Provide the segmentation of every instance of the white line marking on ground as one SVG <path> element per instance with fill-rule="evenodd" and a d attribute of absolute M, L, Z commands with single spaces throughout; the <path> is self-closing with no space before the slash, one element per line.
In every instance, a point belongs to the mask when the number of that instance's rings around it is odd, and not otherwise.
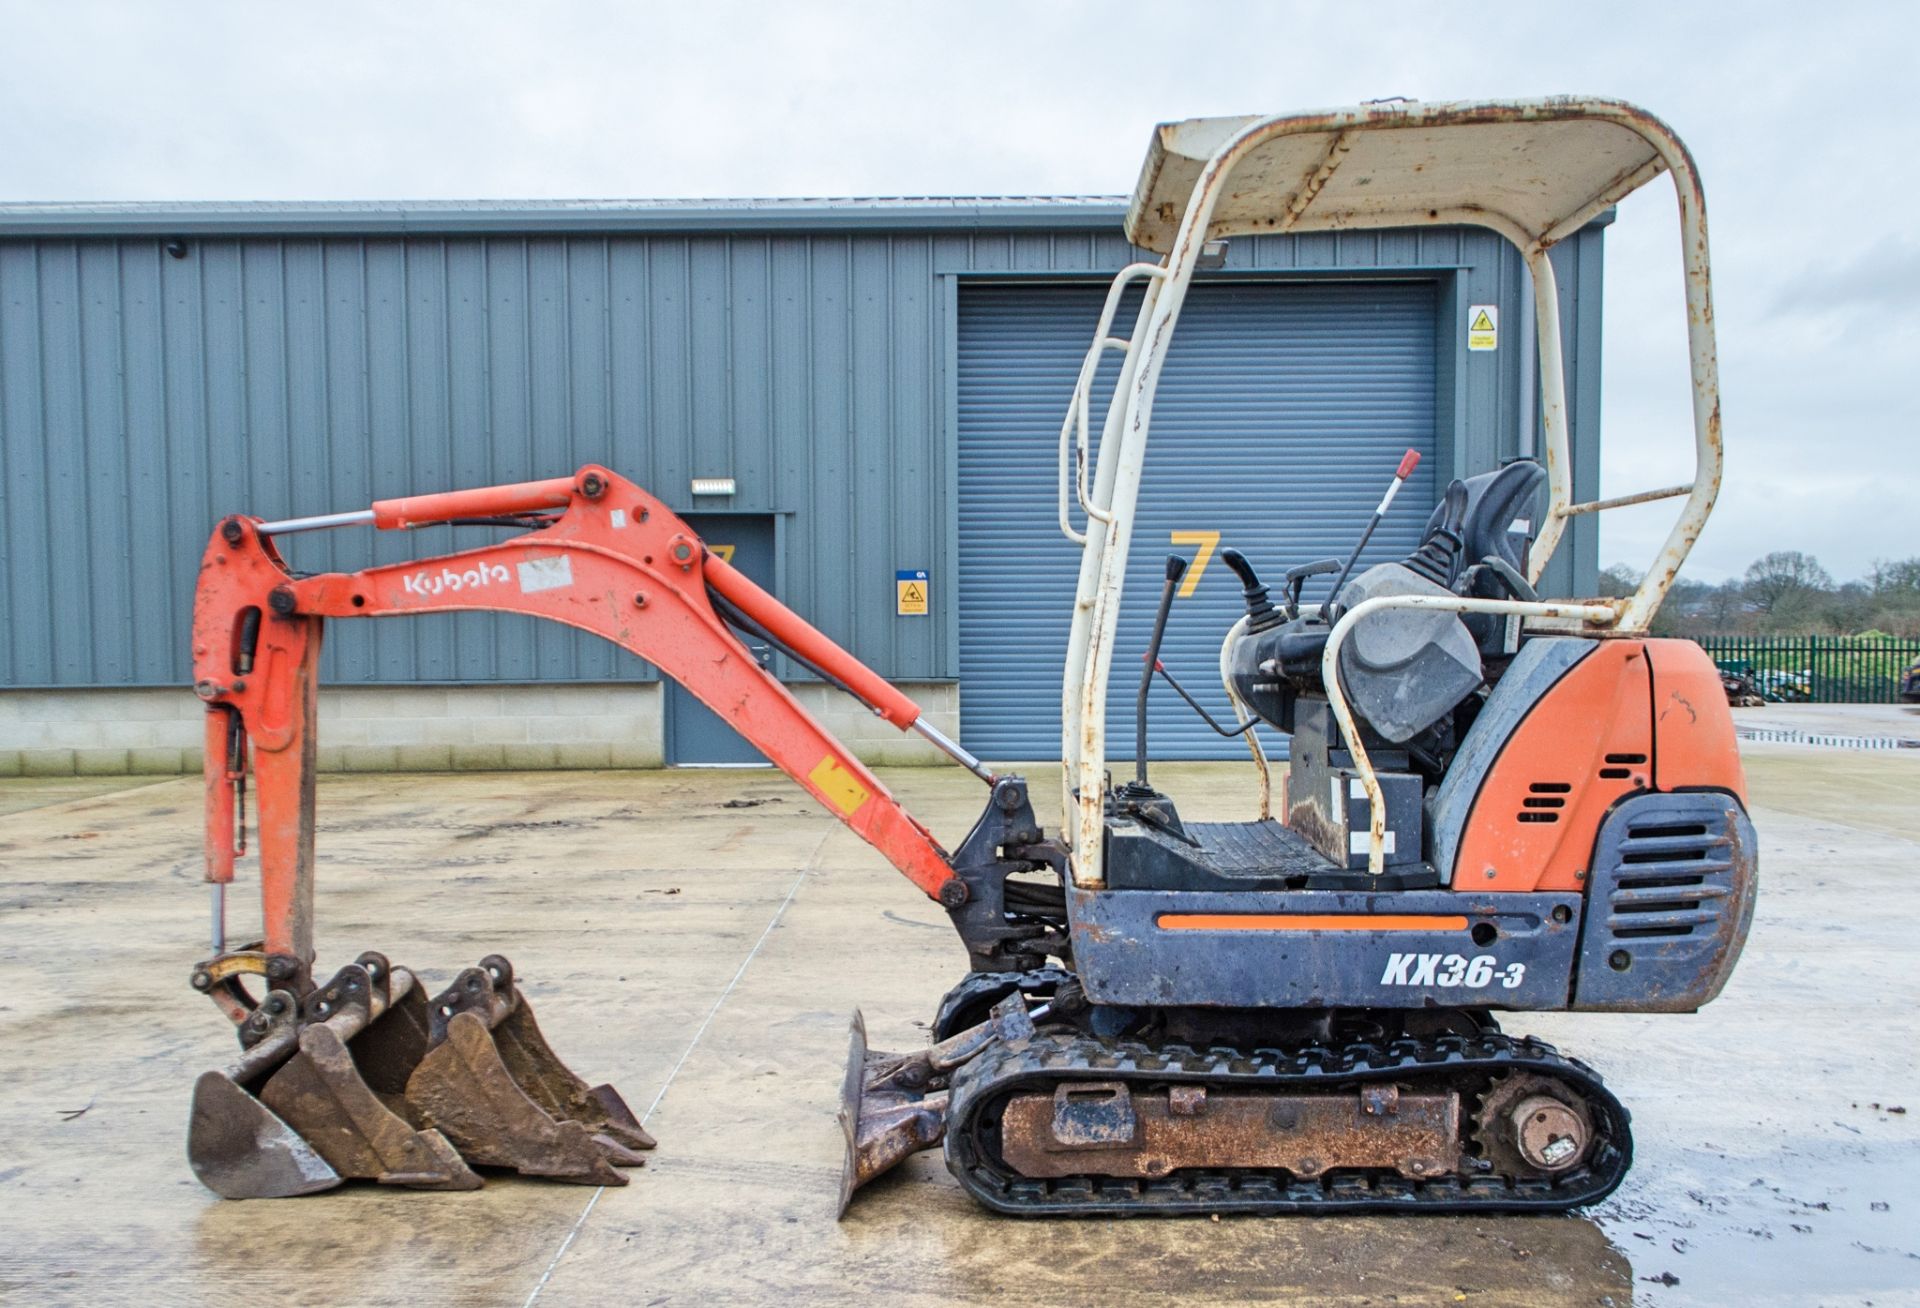
<path fill-rule="evenodd" d="M 835 832 L 829 829 L 809 855 L 799 874 L 752 948 L 713 1004 L 640 1120 L 643 1125 L 648 1121 L 724 1004 L 738 985 L 790 905 L 808 874 L 814 869 L 821 850 Z M 522 1308 L 532 1308 L 607 1188 L 603 1185 L 596 1188 L 526 1300 Z"/>

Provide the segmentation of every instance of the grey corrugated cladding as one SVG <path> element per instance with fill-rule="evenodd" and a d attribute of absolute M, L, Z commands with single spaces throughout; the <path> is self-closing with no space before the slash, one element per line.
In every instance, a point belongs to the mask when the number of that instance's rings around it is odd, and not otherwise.
<path fill-rule="evenodd" d="M 886 675 L 907 680 L 957 676 L 952 362 L 956 285 L 965 278 L 1103 276 L 1136 256 L 1119 234 L 1119 203 L 1033 199 L 622 205 L 0 206 L 0 686 L 183 685 L 194 570 L 209 530 L 228 511 L 279 517 L 362 507 L 376 497 L 555 475 L 601 460 L 675 506 L 782 513 L 781 592 L 791 604 Z M 1440 287 L 1442 338 L 1468 302 L 1499 302 L 1508 328 L 1499 353 L 1437 359 L 1441 468 L 1472 472 L 1521 447 L 1521 265 L 1496 238 L 1475 230 L 1238 239 L 1223 274 L 1432 276 Z M 592 680 L 647 674 L 615 648 L 531 619 L 471 615 L 332 624 L 326 677 L 392 682 Z M 1598 393 L 1600 234 L 1591 229 L 1560 249 L 1581 492 L 1596 490 Z M 293 565 L 313 571 L 439 552 L 486 535 L 441 528 L 413 535 L 335 532 L 292 540 Z M 893 615 L 893 569 L 931 568 L 937 605 L 931 621 Z M 1592 519 L 1578 520 L 1560 584 L 1595 575 Z M 730 474 L 740 489 L 730 502 L 691 501 L 688 479 Z"/>

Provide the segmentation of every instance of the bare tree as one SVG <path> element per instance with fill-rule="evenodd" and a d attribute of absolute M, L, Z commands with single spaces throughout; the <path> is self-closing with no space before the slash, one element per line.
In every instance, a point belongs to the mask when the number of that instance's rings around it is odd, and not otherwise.
<path fill-rule="evenodd" d="M 1802 608 L 1815 597 L 1832 589 L 1834 584 L 1831 576 L 1813 556 L 1799 551 L 1774 551 L 1754 562 L 1745 573 L 1744 588 L 1748 598 L 1764 613 L 1784 615 L 1786 611 Z"/>
<path fill-rule="evenodd" d="M 1868 580 L 1874 596 L 1884 598 L 1920 598 L 1920 556 L 1899 560 L 1875 560 Z"/>
<path fill-rule="evenodd" d="M 1617 563 L 1600 571 L 1598 579 L 1598 595 L 1607 598 L 1619 598 L 1632 595 L 1638 587 L 1643 575 L 1625 564 Z"/>

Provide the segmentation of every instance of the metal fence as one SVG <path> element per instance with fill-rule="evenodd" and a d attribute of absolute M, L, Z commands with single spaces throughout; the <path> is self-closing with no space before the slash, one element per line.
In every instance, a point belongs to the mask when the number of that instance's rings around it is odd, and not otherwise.
<path fill-rule="evenodd" d="M 1749 674 L 1763 697 L 1784 702 L 1861 703 L 1899 703 L 1904 674 L 1920 655 L 1920 640 L 1813 636 L 1734 636 L 1695 637 L 1721 668 Z"/>

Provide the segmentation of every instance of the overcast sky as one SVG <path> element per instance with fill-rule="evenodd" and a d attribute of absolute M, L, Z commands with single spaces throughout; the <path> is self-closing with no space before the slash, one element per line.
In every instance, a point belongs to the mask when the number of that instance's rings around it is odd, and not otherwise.
<path fill-rule="evenodd" d="M 1540 6 L 1475 5 L 1028 3 L 855 4 L 613 3 L 156 3 L 151 0 L 0 0 L 0 199 L 339 199 L 1109 193 L 1129 189 L 1154 122 L 1191 116 L 1329 107 L 1390 95 L 1443 99 L 1577 92 L 1631 98 L 1664 117 L 1693 148 L 1709 197 L 1729 474 L 1720 506 L 1687 571 L 1718 581 L 1769 549 L 1809 549 L 1843 579 L 1864 574 L 1873 559 L 1920 555 L 1920 240 L 1914 236 L 1916 131 L 1899 107 L 1920 66 L 1920 5 L 1590 3 L 1549 18 Z M 1603 490 L 1617 494 L 1685 479 L 1691 442 L 1677 239 L 1670 187 L 1663 181 L 1628 202 L 1608 238 Z M 1608 516 L 1601 561 L 1647 565 L 1672 516 L 1671 506 Z"/>

